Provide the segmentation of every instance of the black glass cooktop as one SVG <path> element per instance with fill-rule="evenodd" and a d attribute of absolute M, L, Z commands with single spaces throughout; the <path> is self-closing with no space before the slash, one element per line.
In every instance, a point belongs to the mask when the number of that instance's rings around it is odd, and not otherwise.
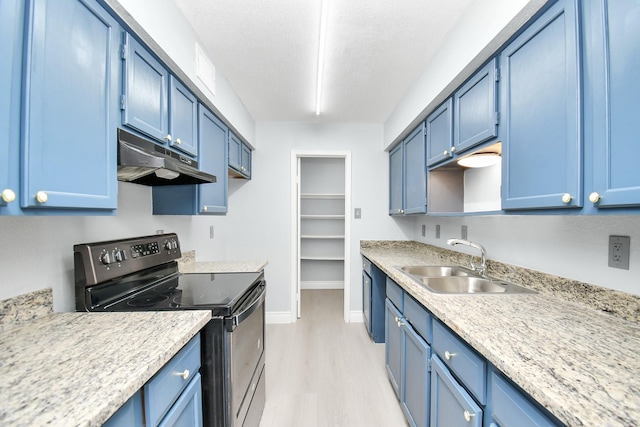
<path fill-rule="evenodd" d="M 230 315 L 245 299 L 263 278 L 263 273 L 197 273 L 164 275 L 160 271 L 145 277 L 132 277 L 116 285 L 112 284 L 104 287 L 98 286 L 91 289 L 93 311 L 130 311 L 190 309 L 211 309 L 214 315 Z M 122 283 L 129 283 L 128 287 Z"/>

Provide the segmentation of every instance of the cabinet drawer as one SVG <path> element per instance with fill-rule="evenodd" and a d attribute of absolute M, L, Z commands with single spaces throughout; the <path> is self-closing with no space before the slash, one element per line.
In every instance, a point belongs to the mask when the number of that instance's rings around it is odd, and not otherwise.
<path fill-rule="evenodd" d="M 363 269 L 370 277 L 371 275 L 371 261 L 370 261 L 366 258 L 362 257 L 363 263 Z"/>
<path fill-rule="evenodd" d="M 404 293 L 401 287 L 394 282 L 394 281 L 387 277 L 386 280 L 386 296 L 390 299 L 400 312 L 403 312 L 404 308 L 403 299 Z"/>
<path fill-rule="evenodd" d="M 163 420 L 159 427 L 173 427 L 192 426 L 197 427 L 203 425 L 202 402 L 202 386 L 200 373 L 196 373 L 186 389 L 179 398 L 175 405 L 171 409 Z"/>
<path fill-rule="evenodd" d="M 149 426 L 157 426 L 177 398 L 198 372 L 200 365 L 200 336 L 196 335 L 192 340 L 169 361 L 144 387 L 145 401 L 145 414 Z"/>
<path fill-rule="evenodd" d="M 495 372 L 492 372 L 490 379 L 490 391 L 492 411 L 491 415 L 492 421 L 503 427 L 509 427 L 513 426 L 522 427 L 551 427 L 557 425 L 548 418 L 523 394 L 507 380 Z"/>
<path fill-rule="evenodd" d="M 478 400 L 482 404 L 486 404 L 486 363 L 484 359 L 478 355 L 459 338 L 438 321 L 433 321 L 433 340 L 432 345 L 434 350 L 454 375 L 456 375 L 467 388 Z"/>
<path fill-rule="evenodd" d="M 404 299 L 404 308 L 403 313 L 406 319 L 423 339 L 428 343 L 432 343 L 432 317 L 428 311 L 419 303 L 411 297 L 407 295 Z"/>

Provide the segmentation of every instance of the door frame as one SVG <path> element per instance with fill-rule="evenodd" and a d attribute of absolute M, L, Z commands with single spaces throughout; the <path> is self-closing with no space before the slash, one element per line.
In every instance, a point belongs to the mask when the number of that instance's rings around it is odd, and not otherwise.
<path fill-rule="evenodd" d="M 345 233 L 344 286 L 343 290 L 344 310 L 344 320 L 347 324 L 350 320 L 351 270 L 351 220 L 350 216 L 351 208 L 351 151 L 337 150 L 291 150 L 291 157 L 291 249 L 291 266 L 291 321 L 295 323 L 300 316 L 300 283 L 299 260 L 299 241 L 300 219 L 298 214 L 299 204 L 299 175 L 298 166 L 301 158 L 340 158 L 345 160 Z"/>

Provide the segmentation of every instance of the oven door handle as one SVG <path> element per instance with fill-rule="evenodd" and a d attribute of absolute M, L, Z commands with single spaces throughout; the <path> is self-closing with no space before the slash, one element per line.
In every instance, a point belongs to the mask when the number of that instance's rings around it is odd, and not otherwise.
<path fill-rule="evenodd" d="M 266 293 L 266 286 L 263 284 L 261 284 L 261 291 L 250 306 L 246 308 L 236 315 L 232 317 L 231 325 L 233 329 L 241 323 L 247 318 L 264 302 Z"/>

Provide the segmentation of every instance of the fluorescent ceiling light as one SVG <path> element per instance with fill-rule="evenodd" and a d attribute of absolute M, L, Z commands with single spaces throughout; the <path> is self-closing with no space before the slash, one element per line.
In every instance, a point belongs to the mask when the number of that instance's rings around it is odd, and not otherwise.
<path fill-rule="evenodd" d="M 327 7 L 328 0 L 321 0 L 321 17 L 319 37 L 317 78 L 316 87 L 316 108 L 315 112 L 318 116 L 320 113 L 320 107 L 322 92 L 322 85 L 324 68 L 325 46 L 326 33 Z"/>
<path fill-rule="evenodd" d="M 494 165 L 500 162 L 501 158 L 499 154 L 495 153 L 476 153 L 458 160 L 457 163 L 461 166 L 472 168 L 480 168 Z"/>

